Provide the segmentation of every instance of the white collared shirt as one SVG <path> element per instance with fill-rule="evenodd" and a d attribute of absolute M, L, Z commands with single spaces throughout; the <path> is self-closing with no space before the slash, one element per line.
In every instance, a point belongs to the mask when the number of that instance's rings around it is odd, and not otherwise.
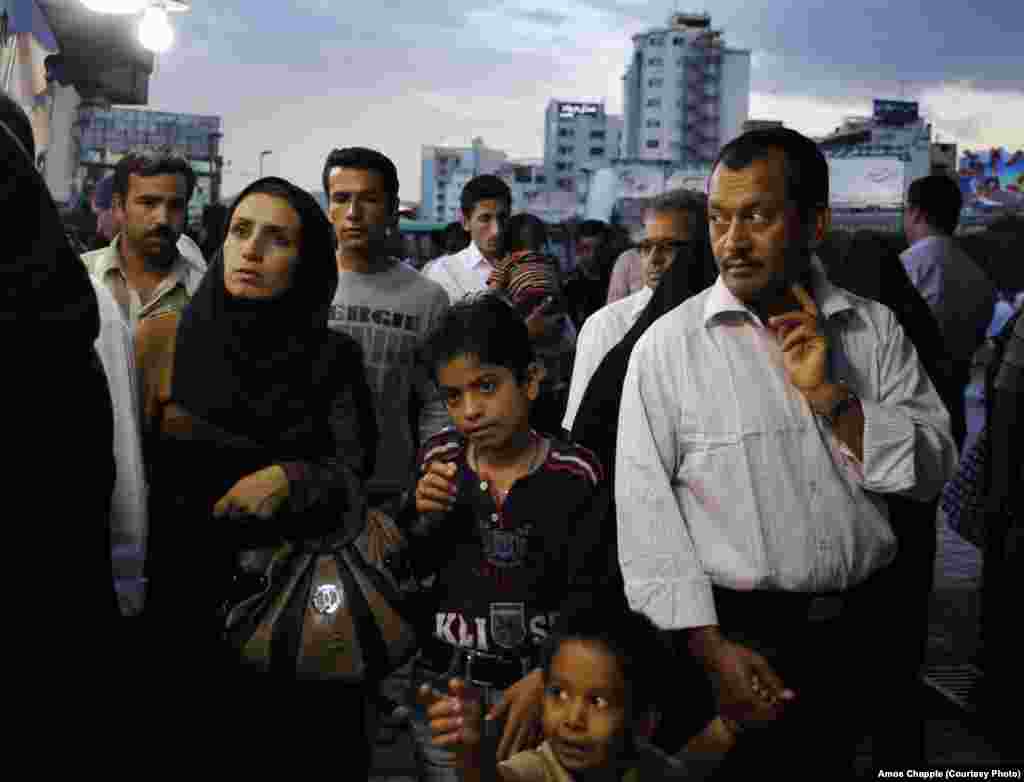
<path fill-rule="evenodd" d="M 177 244 L 179 254 L 167 275 L 156 288 L 148 302 L 143 302 L 137 291 L 130 287 L 122 268 L 119 248 L 120 234 L 108 246 L 85 254 L 81 256 L 92 276 L 104 285 L 113 295 L 125 320 L 134 326 L 142 319 L 169 309 L 182 309 L 186 301 L 193 296 L 206 270 L 200 250 L 192 240 L 182 234 Z"/>
<path fill-rule="evenodd" d="M 888 308 L 830 285 L 815 258 L 813 289 L 830 339 L 830 378 L 845 382 L 861 400 L 864 416 L 863 463 L 852 466 L 842 458 L 834 435 L 787 379 L 777 338 L 718 281 L 656 321 L 635 346 L 631 356 L 620 407 L 615 482 L 619 554 L 629 603 L 666 629 L 717 624 L 712 584 L 738 590 L 841 591 L 857 584 L 891 561 L 897 547 L 882 494 L 896 493 L 924 501 L 935 497 L 956 467 L 948 414 L 909 340 Z"/>
<path fill-rule="evenodd" d="M 621 341 L 636 322 L 653 295 L 653 290 L 645 285 L 641 290 L 605 306 L 594 313 L 585 321 L 578 335 L 572 377 L 566 410 L 562 425 L 566 431 L 571 431 L 579 408 L 591 379 L 607 353 Z"/>
<path fill-rule="evenodd" d="M 453 303 L 469 294 L 485 290 L 487 286 L 487 281 L 493 268 L 492 264 L 485 258 L 473 241 L 468 246 L 458 253 L 436 259 L 424 268 L 423 274 L 442 285 L 449 295 L 449 299 Z"/>
<path fill-rule="evenodd" d="M 976 262 L 963 252 L 952 237 L 945 235 L 929 235 L 918 240 L 899 256 L 911 280 L 928 304 L 938 322 L 952 357 L 959 361 L 969 361 L 983 340 L 985 331 L 992 319 L 997 297 L 992 281 Z"/>
<path fill-rule="evenodd" d="M 109 289 L 93 277 L 91 281 L 95 290 L 99 307 L 101 327 L 95 346 L 107 378 L 114 416 L 114 437 L 113 446 L 116 469 L 116 478 L 111 500 L 111 532 L 113 581 L 123 615 L 135 615 L 142 611 L 145 594 L 144 568 L 148 528 L 147 487 L 143 460 L 140 421 L 140 397 L 137 382 L 133 335 Z"/>

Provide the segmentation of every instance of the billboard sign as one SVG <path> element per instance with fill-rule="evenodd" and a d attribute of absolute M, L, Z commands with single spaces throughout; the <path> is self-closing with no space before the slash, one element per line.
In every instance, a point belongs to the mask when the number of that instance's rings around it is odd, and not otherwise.
<path fill-rule="evenodd" d="M 601 104 L 593 103 L 559 103 L 558 106 L 559 119 L 571 119 L 580 116 L 597 116 L 601 108 Z"/>
<path fill-rule="evenodd" d="M 829 158 L 830 184 L 830 199 L 832 208 L 863 209 L 873 208 L 884 209 L 897 209 L 903 206 L 905 187 L 905 162 L 898 158 L 881 158 L 862 157 L 858 158 Z"/>
<path fill-rule="evenodd" d="M 964 151 L 959 166 L 959 177 L 965 206 L 988 207 L 1024 207 L 1024 148 L 1011 153 L 1005 148 L 993 148 L 982 152 Z"/>
<path fill-rule="evenodd" d="M 874 99 L 873 104 L 873 118 L 877 123 L 889 125 L 906 125 L 917 121 L 919 117 L 919 103 L 910 101 L 884 100 Z"/>

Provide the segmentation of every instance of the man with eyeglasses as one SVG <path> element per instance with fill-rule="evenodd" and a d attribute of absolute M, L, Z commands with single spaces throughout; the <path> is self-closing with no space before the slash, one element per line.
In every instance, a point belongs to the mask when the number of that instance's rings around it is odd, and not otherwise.
<path fill-rule="evenodd" d="M 648 303 L 663 275 L 680 257 L 689 260 L 692 237 L 696 235 L 695 226 L 707 219 L 706 198 L 702 193 L 675 189 L 655 198 L 647 206 L 644 215 L 645 238 L 636 246 L 640 256 L 644 286 L 641 290 L 601 308 L 586 320 L 579 334 L 567 407 L 562 425 L 566 431 L 571 431 L 575 417 L 591 378 L 606 354 L 626 335 Z"/>

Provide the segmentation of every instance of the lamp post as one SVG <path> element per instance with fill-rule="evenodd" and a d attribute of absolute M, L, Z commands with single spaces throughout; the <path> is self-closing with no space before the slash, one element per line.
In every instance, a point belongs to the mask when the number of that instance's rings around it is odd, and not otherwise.
<path fill-rule="evenodd" d="M 263 166 L 264 158 L 268 155 L 274 154 L 271 150 L 265 150 L 260 153 L 259 160 L 259 177 L 262 178 L 263 176 Z"/>

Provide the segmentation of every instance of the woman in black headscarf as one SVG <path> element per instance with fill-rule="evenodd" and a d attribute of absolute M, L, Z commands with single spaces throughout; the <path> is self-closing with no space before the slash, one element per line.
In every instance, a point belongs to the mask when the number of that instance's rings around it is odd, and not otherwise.
<path fill-rule="evenodd" d="M 4 433 L 7 549 L 18 561 L 16 590 L 10 592 L 8 626 L 15 639 L 10 670 L 31 672 L 62 686 L 97 681 L 107 684 L 110 645 L 121 628 L 111 569 L 109 513 L 115 475 L 113 448 L 113 413 L 106 378 L 94 346 L 100 327 L 98 304 L 84 265 L 68 243 L 58 210 L 34 164 L 34 144 L 29 119 L 11 99 L 0 92 L 0 203 L 6 216 L 3 258 L 0 262 L 0 325 L 5 342 L 4 405 L 10 419 Z"/>
<path fill-rule="evenodd" d="M 263 178 L 243 190 L 228 213 L 226 237 L 191 301 L 179 317 L 175 312 L 143 321 L 138 328 L 137 355 L 142 380 L 145 437 L 151 487 L 147 614 L 154 647 L 166 655 L 166 668 L 183 677 L 209 679 L 232 673 L 232 666 L 220 639 L 219 607 L 247 586 L 232 581 L 237 551 L 278 540 L 313 537 L 364 522 L 363 481 L 372 473 L 377 431 L 360 348 L 352 339 L 329 331 L 326 318 L 338 281 L 329 222 L 311 195 L 281 178 Z"/>
<path fill-rule="evenodd" d="M 646 307 L 627 334 L 604 358 L 588 384 L 573 424 L 571 439 L 594 451 L 605 466 L 610 485 L 614 487 L 614 467 L 621 395 L 633 347 L 656 320 L 714 282 L 717 272 L 709 240 L 707 213 L 703 212 L 691 214 L 691 236 L 694 241 L 679 253 L 663 276 Z M 675 753 L 714 716 L 715 705 L 707 678 L 687 650 L 681 633 L 671 633 L 669 639 L 677 661 L 677 687 L 666 688 L 664 701 L 660 704 L 661 722 L 653 740 L 661 749 Z M 616 508 L 613 492 L 602 536 L 606 544 L 608 581 L 602 599 L 626 607 L 625 591 L 615 543 L 617 527 Z"/>

